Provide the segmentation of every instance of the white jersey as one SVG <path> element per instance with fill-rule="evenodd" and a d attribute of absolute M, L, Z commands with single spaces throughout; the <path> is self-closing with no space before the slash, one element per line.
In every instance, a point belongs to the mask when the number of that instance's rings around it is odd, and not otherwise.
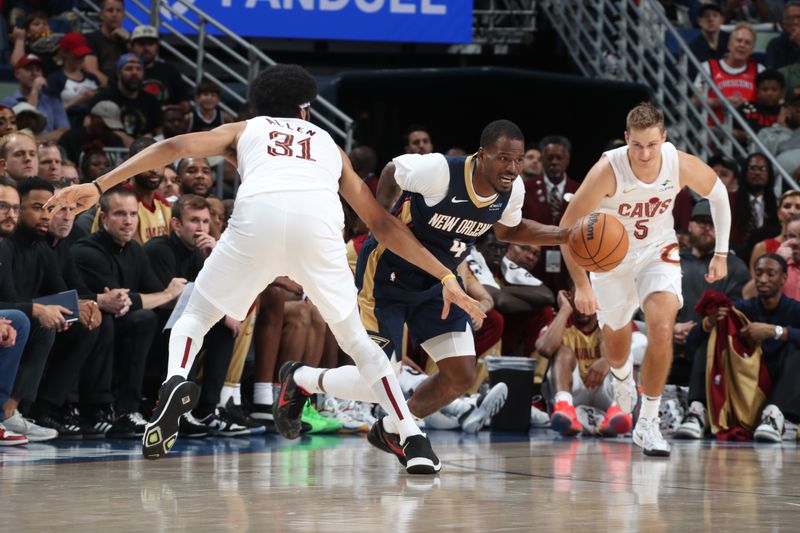
<path fill-rule="evenodd" d="M 614 216 L 622 222 L 629 234 L 629 251 L 641 250 L 647 246 L 668 242 L 677 242 L 672 211 L 675 197 L 681 189 L 679 178 L 679 162 L 677 150 L 670 142 L 664 142 L 661 149 L 661 170 L 656 180 L 651 184 L 644 183 L 636 177 L 630 165 L 627 145 L 604 153 L 612 167 L 616 180 L 616 189 L 614 195 L 603 199 L 598 207 L 598 211 Z"/>
<path fill-rule="evenodd" d="M 296 118 L 276 118 L 261 116 L 248 120 L 237 144 L 238 169 L 242 182 L 237 192 L 237 199 L 263 193 L 306 191 L 319 191 L 337 194 L 342 170 L 342 161 L 339 149 L 328 133 L 312 123 Z"/>

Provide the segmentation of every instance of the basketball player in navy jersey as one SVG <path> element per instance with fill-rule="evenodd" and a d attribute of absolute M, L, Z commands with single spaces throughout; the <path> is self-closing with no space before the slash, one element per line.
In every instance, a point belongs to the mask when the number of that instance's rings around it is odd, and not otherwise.
<path fill-rule="evenodd" d="M 644 394 L 638 420 L 633 432 L 633 440 L 646 455 L 665 456 L 670 455 L 670 446 L 660 434 L 658 412 L 662 391 L 666 382 L 672 361 L 673 332 L 676 314 L 683 304 L 681 289 L 681 271 L 672 213 L 674 198 L 685 185 L 709 200 L 716 236 L 716 249 L 705 280 L 711 283 L 726 276 L 731 213 L 726 189 L 714 170 L 696 157 L 680 151 L 667 141 L 663 112 L 648 103 L 642 103 L 631 110 L 627 116 L 624 146 L 606 152 L 589 172 L 570 203 L 561 221 L 561 227 L 568 227 L 584 216 L 596 211 L 614 216 L 622 222 L 629 236 L 629 250 L 623 262 L 610 272 L 592 273 L 588 279 L 586 272 L 576 265 L 565 245 L 562 254 L 575 285 L 574 303 L 579 312 L 588 315 L 596 313 L 602 329 L 602 351 L 609 363 L 613 381 L 615 400 L 623 412 L 630 413 L 638 402 L 630 353 L 632 333 L 631 319 L 638 307 L 644 310 L 648 341 L 640 376 Z"/>
<path fill-rule="evenodd" d="M 463 260 L 478 236 L 493 228 L 499 240 L 522 244 L 552 245 L 566 242 L 570 231 L 521 218 L 521 209 L 524 198 L 524 184 L 519 177 L 524 159 L 524 143 L 522 131 L 509 120 L 498 120 L 487 125 L 481 133 L 479 151 L 471 156 L 450 157 L 439 154 L 407 154 L 395 158 L 382 173 L 379 190 L 398 186 L 403 192 L 392 211 L 440 261 L 453 271 Z M 442 303 L 437 279 L 401 258 L 370 236 L 360 250 L 356 274 L 362 322 L 398 368 L 401 355 L 404 323 L 412 336 L 438 365 L 439 372 L 418 386 L 408 404 L 412 414 L 420 419 L 435 412 L 466 392 L 476 379 L 476 355 L 471 325 L 465 313 L 455 310 L 445 319 L 440 319 L 438 310 Z M 360 379 L 354 366 L 318 370 L 295 362 L 283 378 L 310 392 L 324 392 L 340 398 L 376 402 L 372 392 Z M 399 437 L 391 419 L 383 418 L 373 425 L 367 438 L 374 446 L 396 455 L 402 464 L 405 459 L 398 445 Z"/>
<path fill-rule="evenodd" d="M 287 275 L 300 282 L 329 325 L 344 351 L 357 362 L 362 382 L 369 387 L 400 431 L 409 474 L 432 474 L 442 467 L 426 436 L 414 424 L 395 375 L 384 354 L 368 336 L 359 319 L 355 291 L 342 237 L 344 218 L 338 193 L 344 197 L 384 246 L 421 268 L 436 280 L 444 302 L 443 317 L 447 317 L 451 302 L 476 319 L 484 316 L 477 302 L 465 294 L 448 267 L 444 265 L 417 241 L 407 227 L 383 210 L 351 166 L 348 158 L 325 131 L 309 122 L 309 104 L 316 96 L 316 80 L 304 69 L 296 65 L 275 65 L 264 70 L 250 87 L 251 103 L 259 116 L 247 121 L 223 125 L 211 131 L 180 135 L 152 145 L 94 182 L 62 189 L 45 207 L 59 209 L 75 203 L 78 212 L 94 205 L 102 193 L 129 177 L 180 158 L 220 155 L 237 165 L 242 178 L 230 224 L 203 266 L 186 308 L 171 331 L 167 380 L 161 388 L 160 397 L 143 439 L 143 455 L 151 460 L 161 457 L 171 449 L 177 436 L 179 416 L 191 410 L 198 397 L 198 386 L 185 380 L 208 329 L 226 314 L 241 320 L 256 297 L 276 276 Z M 296 439 L 301 429 L 302 393 L 293 387 L 283 387 L 276 406 L 281 418 L 276 423 L 283 434 Z"/>

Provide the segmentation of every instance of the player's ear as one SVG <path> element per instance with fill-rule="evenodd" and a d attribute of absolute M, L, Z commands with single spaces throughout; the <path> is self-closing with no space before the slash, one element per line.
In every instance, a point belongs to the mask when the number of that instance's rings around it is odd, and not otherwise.
<path fill-rule="evenodd" d="M 624 139 L 626 143 L 626 145 L 629 141 L 629 135 L 627 129 L 624 132 Z"/>
<path fill-rule="evenodd" d="M 667 139 L 667 133 L 666 129 L 663 129 L 661 136 L 662 143 L 663 141 L 664 143 Z"/>

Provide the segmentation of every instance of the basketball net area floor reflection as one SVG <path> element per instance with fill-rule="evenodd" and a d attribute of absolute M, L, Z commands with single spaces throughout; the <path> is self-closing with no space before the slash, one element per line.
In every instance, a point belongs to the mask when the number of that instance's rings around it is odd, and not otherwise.
<path fill-rule="evenodd" d="M 748 443 L 674 442 L 671 459 L 647 458 L 627 439 L 562 439 L 543 429 L 524 435 L 482 433 L 476 436 L 440 431 L 429 432 L 445 467 L 439 476 L 408 476 L 393 457 L 370 447 L 362 436 L 310 436 L 291 442 L 271 434 L 259 437 L 197 440 L 181 439 L 168 457 L 155 462 L 142 459 L 136 441 L 31 444 L 24 448 L 0 448 L 0 484 L 4 513 L 0 530 L 19 532 L 57 528 L 61 531 L 364 531 L 568 531 L 580 528 L 620 531 L 797 531 L 800 527 L 800 459 L 796 444 L 770 445 Z"/>

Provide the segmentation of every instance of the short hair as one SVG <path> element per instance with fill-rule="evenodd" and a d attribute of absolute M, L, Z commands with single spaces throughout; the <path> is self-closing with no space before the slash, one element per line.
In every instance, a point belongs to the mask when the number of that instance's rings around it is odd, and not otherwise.
<path fill-rule="evenodd" d="M 256 116 L 263 115 L 279 117 L 295 118 L 299 116 L 301 107 L 312 102 L 317 95 L 317 83 L 315 78 L 303 67 L 293 64 L 278 64 L 265 68 L 250 86 L 249 99 L 256 112 Z"/>
<path fill-rule="evenodd" d="M 196 89 L 196 96 L 205 93 L 212 93 L 220 96 L 220 87 L 215 83 L 209 80 L 203 79 L 197 84 Z"/>
<path fill-rule="evenodd" d="M 38 190 L 46 190 L 52 193 L 56 192 L 52 182 L 51 182 L 38 177 L 32 177 L 27 179 L 21 180 L 17 186 L 17 190 L 21 199 L 27 197 L 31 191 Z"/>
<path fill-rule="evenodd" d="M 0 186 L 4 186 L 13 188 L 17 191 L 18 187 L 17 181 L 9 177 L 4 175 L 0 175 Z"/>
<path fill-rule="evenodd" d="M 101 212 L 108 215 L 110 207 L 110 196 L 116 195 L 124 197 L 128 196 L 136 198 L 135 192 L 120 184 L 115 186 L 108 190 L 100 197 L 99 204 Z"/>
<path fill-rule="evenodd" d="M 82 181 L 88 172 L 88 168 L 92 157 L 97 155 L 101 155 L 107 159 L 110 165 L 111 164 L 111 160 L 106 152 L 102 149 L 98 148 L 93 148 L 95 149 L 90 149 L 84 152 L 83 157 L 80 164 L 79 171 L 81 179 Z"/>
<path fill-rule="evenodd" d="M 403 146 L 408 146 L 410 138 L 410 134 L 416 131 L 422 131 L 428 134 L 429 138 L 431 136 L 429 128 L 424 125 L 415 123 L 416 124 L 409 124 L 404 131 L 402 139 L 403 143 Z"/>
<path fill-rule="evenodd" d="M 211 207 L 207 199 L 198 195 L 192 194 L 184 194 L 172 205 L 171 216 L 183 222 L 182 216 L 185 209 L 199 210 L 204 209 L 209 209 L 209 213 L 211 211 Z"/>
<path fill-rule="evenodd" d="M 77 168 L 77 166 L 75 162 L 71 160 L 64 158 L 62 158 L 62 167 L 72 167 Z"/>
<path fill-rule="evenodd" d="M 527 144 L 526 143 L 525 150 L 526 153 L 531 150 L 536 150 L 540 152 L 541 154 L 541 147 L 539 142 L 531 142 Z"/>
<path fill-rule="evenodd" d="M 628 113 L 626 120 L 626 130 L 629 132 L 634 129 L 648 129 L 653 127 L 657 127 L 663 132 L 665 129 L 663 112 L 649 102 L 641 102 Z"/>
<path fill-rule="evenodd" d="M 738 22 L 730 32 L 731 36 L 736 32 L 740 30 L 745 30 L 751 33 L 754 41 L 755 42 L 757 38 L 757 33 L 754 27 L 750 24 L 746 22 Z"/>
<path fill-rule="evenodd" d="M 45 12 L 41 10 L 36 10 L 26 15 L 23 20 L 23 27 L 27 33 L 28 32 L 33 22 L 38 19 L 43 19 L 49 22 L 49 15 Z"/>
<path fill-rule="evenodd" d="M 786 273 L 788 272 L 788 264 L 785 258 L 780 255 L 776 253 L 767 253 L 762 255 L 757 258 L 755 264 L 763 260 L 771 259 L 777 262 L 780 266 L 783 272 Z"/>
<path fill-rule="evenodd" d="M 480 137 L 480 146 L 485 149 L 496 144 L 502 136 L 512 140 L 518 140 L 522 141 L 524 146 L 524 136 L 520 128 L 514 123 L 508 120 L 503 119 L 490 122 L 483 130 Z"/>
<path fill-rule="evenodd" d="M 765 69 L 765 70 L 757 74 L 756 83 L 757 86 L 761 84 L 764 81 L 772 80 L 778 82 L 782 88 L 786 86 L 786 81 L 784 75 L 779 71 L 775 69 Z"/>
<path fill-rule="evenodd" d="M 4 159 L 7 158 L 7 147 L 9 143 L 15 140 L 17 136 L 23 136 L 28 137 L 32 142 L 36 143 L 34 136 L 27 130 L 22 129 L 14 132 L 11 132 L 1 137 L 0 138 L 0 158 Z"/>
<path fill-rule="evenodd" d="M 708 159 L 707 164 L 708 166 L 713 167 L 717 165 L 720 165 L 732 171 L 737 178 L 740 171 L 740 167 L 738 163 L 733 159 L 727 156 L 723 155 L 713 155 Z"/>
<path fill-rule="evenodd" d="M 128 157 L 132 157 L 145 149 L 150 146 L 157 143 L 157 142 L 153 137 L 140 137 L 134 140 L 129 149 Z"/>
<path fill-rule="evenodd" d="M 211 166 L 208 158 L 203 156 L 197 157 L 185 157 L 179 160 L 177 164 L 173 169 L 180 175 L 181 169 L 185 162 L 192 160 L 203 160 L 210 166 Z"/>
<path fill-rule="evenodd" d="M 571 153 L 571 149 L 572 147 L 571 142 L 566 136 L 558 135 L 548 135 L 541 139 L 539 145 L 539 149 L 542 154 L 546 146 L 551 144 L 560 145 L 564 147 L 566 151 Z"/>
<path fill-rule="evenodd" d="M 100 0 L 99 5 L 99 9 L 102 10 L 105 6 L 106 3 L 111 0 Z M 124 0 L 113 0 L 114 1 L 122 4 L 124 10 L 125 4 Z"/>

